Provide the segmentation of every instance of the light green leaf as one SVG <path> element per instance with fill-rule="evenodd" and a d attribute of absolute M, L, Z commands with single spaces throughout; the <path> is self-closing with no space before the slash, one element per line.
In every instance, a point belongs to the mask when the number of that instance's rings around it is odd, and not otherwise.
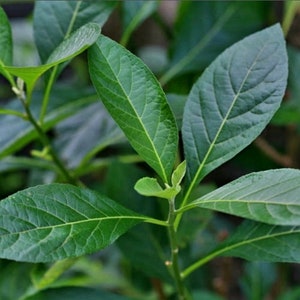
<path fill-rule="evenodd" d="M 300 241 L 299 237 L 300 231 L 300 227 L 278 226 L 274 226 L 250 221 L 246 221 L 242 223 L 234 234 L 210 253 L 183 271 L 183 277 L 186 277 L 198 268 L 216 257 L 221 256 L 239 257 L 245 259 L 253 261 L 280 262 L 298 263 L 300 260 L 300 251 L 299 253 Z"/>
<path fill-rule="evenodd" d="M 48 113 L 43 124 L 43 129 L 48 130 L 62 120 L 72 115 L 77 112 L 85 106 L 96 101 L 98 98 L 94 91 L 83 89 L 78 90 L 73 88 L 58 88 L 54 89 L 51 95 L 51 99 Z M 0 156 L 1 158 L 17 151 L 31 141 L 37 138 L 37 133 L 31 124 L 23 119 L 20 118 L 13 115 L 5 115 L 0 117 Z M 34 93 L 32 98 L 31 109 L 34 115 L 37 116 L 40 110 L 41 103 L 40 100 L 43 94 L 39 93 Z M 4 107 L 6 108 L 15 110 L 23 114 L 24 112 L 22 105 L 20 101 L 18 99 L 12 100 Z"/>
<path fill-rule="evenodd" d="M 183 119 L 183 127 L 182 131 L 185 156 L 187 163 L 187 175 L 189 191 L 198 184 L 201 179 L 210 172 L 234 156 L 252 142 L 263 130 L 279 107 L 285 91 L 287 76 L 287 58 L 284 38 L 280 26 L 277 24 L 250 36 L 233 45 L 221 54 L 206 70 L 192 88 L 186 104 Z"/>
<path fill-rule="evenodd" d="M 203 70 L 223 51 L 228 47 L 239 40 L 263 27 L 269 10 L 269 3 L 262 1 L 252 2 L 254 1 L 190 1 L 186 0 L 180 2 L 175 25 L 175 34 L 174 41 L 170 50 L 171 56 L 170 61 L 170 65 L 160 81 L 163 85 L 178 75 L 188 72 L 199 72 Z M 240 27 L 235 25 L 240 23 Z"/>
<path fill-rule="evenodd" d="M 161 177 L 163 181 L 167 183 L 170 178 L 174 165 L 177 149 L 178 138 L 176 124 L 173 115 L 167 102 L 166 97 L 158 82 L 154 76 L 141 60 L 117 43 L 102 35 L 94 46 L 89 49 L 89 65 L 91 78 L 98 93 L 101 99 L 108 110 L 117 123 L 124 132 L 132 146 L 138 153 Z"/>
<path fill-rule="evenodd" d="M 70 257 L 75 257 L 94 252 L 106 247 L 111 244 L 121 235 L 138 223 L 148 219 L 123 207 L 105 196 L 96 193 L 90 190 L 63 184 L 50 184 L 33 187 L 16 193 L 0 202 L 0 257 L 19 261 L 36 262 L 56 261 Z"/>
<path fill-rule="evenodd" d="M 186 161 L 184 161 L 180 163 L 174 171 L 172 175 L 171 182 L 172 182 L 172 186 L 178 186 L 181 182 L 184 176 L 185 176 L 186 168 Z"/>
<path fill-rule="evenodd" d="M 193 207 L 197 206 L 222 212 L 266 223 L 278 225 L 300 225 L 300 171 L 293 169 L 279 169 L 277 170 L 271 170 L 248 174 L 194 201 L 189 204 Z"/>
<path fill-rule="evenodd" d="M 160 186 L 156 178 L 154 178 L 144 177 L 137 181 L 137 182 L 134 187 L 136 191 L 142 195 L 147 196 L 152 196 L 159 197 L 167 199 L 170 199 L 174 197 L 179 193 L 181 189 L 180 186 L 168 187 L 164 189 Z"/>
<path fill-rule="evenodd" d="M 85 24 L 91 22 L 95 22 L 101 27 L 106 21 L 115 6 L 116 1 L 97 1 L 93 2 L 87 1 L 39 1 L 35 3 L 34 16 L 34 35 L 39 54 L 43 63 L 47 61 L 52 52 L 62 43 L 64 39 L 68 38 L 70 34 Z"/>
<path fill-rule="evenodd" d="M 13 50 L 12 39 L 12 34 L 10 24 L 8 19 L 3 9 L 3 8 L 0 7 L 0 61 L 2 61 L 4 65 L 11 65 L 12 63 Z"/>
<path fill-rule="evenodd" d="M 27 86 L 27 90 L 32 91 L 35 84 L 41 75 L 54 66 L 71 59 L 79 54 L 85 50 L 90 46 L 96 41 L 100 34 L 100 28 L 97 24 L 89 23 L 79 28 L 77 31 L 76 31 L 67 39 L 62 42 L 55 50 L 49 58 L 46 64 L 38 66 L 21 67 L 5 66 L 4 69 L 9 73 L 23 79 Z"/>
<path fill-rule="evenodd" d="M 125 46 L 134 30 L 148 17 L 157 9 L 158 5 L 158 1 L 138 0 L 140 1 L 123 1 L 122 4 L 123 16 L 124 14 L 123 23 L 124 30 L 120 43 Z"/>

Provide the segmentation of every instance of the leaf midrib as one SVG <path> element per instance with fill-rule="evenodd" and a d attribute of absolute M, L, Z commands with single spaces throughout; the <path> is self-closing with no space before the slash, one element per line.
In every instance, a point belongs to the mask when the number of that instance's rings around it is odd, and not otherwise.
<path fill-rule="evenodd" d="M 253 68 L 257 61 L 257 59 L 260 55 L 264 48 L 265 47 L 263 47 L 256 56 L 240 86 L 239 89 L 235 95 L 229 108 L 225 116 L 222 121 L 218 130 L 203 159 L 188 189 L 186 199 L 188 198 L 193 188 L 198 180 L 198 178 L 206 164 L 206 162 L 208 159 L 210 155 L 213 150 L 217 140 L 219 137 L 224 127 L 235 104 L 239 98 L 241 93 L 241 91 L 251 72 Z M 234 90 L 232 86 L 232 90 L 234 93 Z M 231 78 L 229 75 L 230 80 L 231 82 Z M 182 203 L 185 204 L 185 202 Z"/>
<path fill-rule="evenodd" d="M 135 108 L 132 104 L 124 89 L 122 84 L 119 80 L 117 76 L 113 70 L 109 62 L 99 46 L 98 44 L 97 46 L 98 48 L 110 69 L 115 78 L 115 81 L 119 84 L 125 98 L 135 114 L 138 121 L 143 130 L 144 133 L 149 141 L 150 145 L 151 145 L 153 150 L 152 151 L 154 154 L 157 160 L 157 161 L 162 173 L 164 182 L 168 183 L 167 175 L 163 167 L 159 154 L 158 154 L 151 138 L 149 134 L 139 116 Z"/>

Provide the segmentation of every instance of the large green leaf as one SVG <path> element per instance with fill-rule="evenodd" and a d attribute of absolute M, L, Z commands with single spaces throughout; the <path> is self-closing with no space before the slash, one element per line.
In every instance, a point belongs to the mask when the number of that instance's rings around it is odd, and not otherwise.
<path fill-rule="evenodd" d="M 279 169 L 277 170 L 271 170 L 248 174 L 190 203 L 192 207 L 197 206 L 223 212 L 250 219 L 266 223 L 277 225 L 300 225 L 300 171 L 293 169 Z"/>
<path fill-rule="evenodd" d="M 89 190 L 63 184 L 49 184 L 26 189 L 10 196 L 0 202 L 0 257 L 19 261 L 38 262 L 54 261 L 83 255 L 94 252 L 111 244 L 134 225 L 148 219 L 127 209 L 106 197 Z"/>
<path fill-rule="evenodd" d="M 164 93 L 155 77 L 140 59 L 139 59 L 117 43 L 106 37 L 101 36 L 97 42 L 89 51 L 89 65 L 91 78 L 100 97 L 106 107 L 112 116 L 124 132 L 132 146 L 147 163 L 160 175 L 164 182 L 168 182 L 173 168 L 177 149 L 177 144 L 178 140 L 176 123 L 167 101 Z"/>
<path fill-rule="evenodd" d="M 254 140 L 266 126 L 279 106 L 285 91 L 287 76 L 287 58 L 284 38 L 280 26 L 277 24 L 250 36 L 235 44 L 222 53 L 206 70 L 192 88 L 185 107 L 182 132 L 184 145 L 184 150 L 187 163 L 187 173 L 188 185 L 190 190 L 207 174 L 234 156 Z"/>
<path fill-rule="evenodd" d="M 198 268 L 214 258 L 218 256 L 223 256 L 238 257 L 253 261 L 281 262 L 298 263 L 300 260 L 300 254 L 299 250 L 300 244 L 299 236 L 300 232 L 300 227 L 278 226 L 274 226 L 250 221 L 246 221 L 242 223 L 234 234 L 210 253 L 183 271 L 183 277 L 186 277 Z"/>
<path fill-rule="evenodd" d="M 50 129 L 60 121 L 79 111 L 83 107 L 97 100 L 97 96 L 94 91 L 83 89 L 80 90 L 72 88 L 71 90 L 68 88 L 56 88 L 51 94 L 48 113 L 43 124 L 43 129 L 46 130 Z M 37 133 L 33 127 L 29 122 L 17 117 L 13 115 L 5 115 L 0 117 L 0 157 L 3 157 L 15 152 L 37 137 Z M 34 93 L 32 98 L 31 109 L 34 115 L 37 116 L 40 111 L 42 93 Z M 20 101 L 17 99 L 9 102 L 5 107 L 5 108 L 14 110 L 24 114 L 24 110 Z"/>
<path fill-rule="evenodd" d="M 113 9 L 117 1 L 93 1 L 95 2 L 87 1 L 38 1 L 35 3 L 34 18 L 34 35 L 39 54 L 43 63 L 47 61 L 51 53 L 62 43 L 64 39 L 68 38 L 70 34 L 85 24 L 92 22 L 96 22 L 101 27 L 106 21 Z"/>
<path fill-rule="evenodd" d="M 123 25 L 124 29 L 122 38 L 120 43 L 123 45 L 126 45 L 133 31 L 148 17 L 157 9 L 158 5 L 158 0 L 153 1 L 143 0 L 141 1 L 122 1 L 123 21 Z"/>
<path fill-rule="evenodd" d="M 175 36 L 171 51 L 170 66 L 160 81 L 164 84 L 177 75 L 192 71 L 199 73 L 225 49 L 242 38 L 262 28 L 267 17 L 269 3 L 249 1 L 181 1 L 175 25 Z"/>
<path fill-rule="evenodd" d="M 4 69 L 9 73 L 18 77 L 22 78 L 27 85 L 27 89 L 31 92 L 36 82 L 40 76 L 52 67 L 73 58 L 85 50 L 95 42 L 100 34 L 100 28 L 97 24 L 89 23 L 84 25 L 77 30 L 61 43 L 53 52 L 47 61 L 46 64 L 38 66 L 21 67 L 5 66 Z"/>
<path fill-rule="evenodd" d="M 0 61 L 1 61 L 6 65 L 11 65 L 12 63 L 12 57 L 13 53 L 12 48 L 12 34 L 10 24 L 8 19 L 3 9 L 0 6 Z"/>

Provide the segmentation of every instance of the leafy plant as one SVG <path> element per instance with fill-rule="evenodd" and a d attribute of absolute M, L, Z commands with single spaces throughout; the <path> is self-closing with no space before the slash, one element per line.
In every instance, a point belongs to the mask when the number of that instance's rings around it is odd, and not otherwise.
<path fill-rule="evenodd" d="M 278 109 L 286 89 L 288 66 L 285 42 L 280 25 L 276 24 L 246 37 L 228 47 L 227 40 L 214 50 L 215 58 L 193 85 L 187 97 L 175 97 L 179 104 L 177 108 L 163 89 L 163 84 L 195 67 L 202 69 L 204 63 L 197 60 L 197 56 L 217 35 L 219 29 L 230 32 L 233 28 L 225 22 L 239 11 L 240 3 L 214 3 L 217 22 L 204 41 L 196 43 L 192 52 L 186 54 L 183 48 L 177 48 L 170 63 L 171 68 L 161 78 L 161 83 L 146 65 L 125 47 L 100 33 L 101 27 L 117 4 L 113 1 L 95 2 L 41 1 L 35 3 L 34 18 L 34 29 L 36 44 L 41 60 L 39 66 L 21 67 L 13 66 L 11 27 L 4 10 L 0 7 L 0 71 L 12 87 L 16 98 L 1 107 L 0 171 L 28 169 L 39 179 L 38 183 L 9 195 L 0 202 L 0 256 L 3 260 L 3 267 L 21 274 L 25 264 L 5 261 L 9 260 L 29 263 L 27 281 L 22 282 L 22 289 L 10 295 L 4 295 L 5 299 L 72 299 L 84 297 L 88 299 L 130 299 L 146 297 L 134 284 L 111 278 L 109 292 L 90 287 L 83 279 L 79 280 L 76 271 L 83 275 L 93 268 L 93 258 L 79 271 L 78 257 L 84 257 L 116 243 L 131 263 L 133 281 L 138 281 L 137 269 L 152 280 L 152 287 L 161 298 L 171 295 L 179 299 L 218 299 L 219 297 L 197 289 L 193 283 L 193 275 L 215 258 L 226 256 L 243 258 L 251 261 L 284 262 L 299 262 L 299 214 L 300 170 L 284 168 L 251 173 L 216 189 L 203 186 L 203 179 L 246 147 L 262 132 Z M 246 219 L 224 241 L 195 244 L 198 234 L 205 240 L 207 224 L 213 220 L 213 210 Z M 91 86 L 78 89 L 74 86 L 60 85 L 58 79 L 73 58 L 79 58 L 87 50 L 88 70 L 96 95 Z M 127 44 L 134 29 L 148 16 L 156 10 L 156 5 L 145 3 L 118 4 L 127 14 L 122 44 Z M 99 265 L 99 270 L 87 277 L 98 279 L 110 272 Z M 103 184 L 92 187 L 88 175 L 103 179 Z M 188 1 L 179 19 L 194 6 Z M 24 156 L 24 146 L 31 146 L 31 156 Z M 115 151 L 116 155 L 105 156 L 104 149 Z M 224 19 L 217 19 L 225 6 Z M 194 5 L 198 8 L 209 4 L 200 2 Z M 119 296 L 112 293 L 113 289 L 120 290 Z M 50 20 L 55 20 L 55 26 L 48 26 Z M 142 163 L 144 168 L 136 167 L 135 162 Z M 244 33 L 235 32 L 238 40 Z M 135 19 L 130 23 L 129 15 L 134 15 Z M 118 254 L 116 248 L 111 248 L 113 254 Z M 179 37 L 189 28 L 183 28 Z M 179 140 L 184 148 L 180 152 Z M 101 117 L 101 123 L 97 122 L 97 116 Z"/>

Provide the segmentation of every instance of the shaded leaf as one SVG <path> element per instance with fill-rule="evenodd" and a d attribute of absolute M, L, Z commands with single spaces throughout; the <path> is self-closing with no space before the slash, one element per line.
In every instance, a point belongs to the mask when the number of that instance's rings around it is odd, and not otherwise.
<path fill-rule="evenodd" d="M 131 35 L 136 28 L 148 17 L 157 9 L 158 5 L 158 1 L 138 0 L 140 1 L 126 1 L 122 2 L 122 9 L 124 17 L 123 18 L 123 25 L 124 29 L 122 38 L 120 42 L 122 45 L 126 45 Z"/>
<path fill-rule="evenodd" d="M 174 166 L 178 140 L 176 124 L 172 113 L 168 105 L 165 94 L 154 76 L 141 60 L 139 59 L 117 43 L 102 35 L 97 42 L 89 51 L 89 62 L 90 74 L 95 87 L 102 101 L 112 116 L 124 132 L 132 146 L 145 161 L 160 175 L 164 182 L 168 182 Z"/>
<path fill-rule="evenodd" d="M 298 227 L 274 226 L 249 221 L 245 221 L 238 229 L 236 233 L 220 246 L 218 251 L 220 256 L 229 256 L 240 257 L 248 260 L 257 261 L 280 262 L 299 262 L 300 260 L 299 250 L 300 242 L 299 238 L 300 228 Z"/>
<path fill-rule="evenodd" d="M 280 26 L 277 24 L 250 36 L 235 44 L 222 53 L 206 70 L 192 88 L 186 104 L 183 119 L 183 127 L 182 131 L 185 156 L 187 163 L 187 173 L 188 185 L 190 190 L 207 174 L 234 156 L 253 141 L 261 132 L 268 123 L 279 106 L 285 91 L 287 76 L 287 58 L 284 38 Z"/>
<path fill-rule="evenodd" d="M 12 63 L 13 50 L 12 39 L 12 33 L 9 21 L 2 7 L 0 7 L 0 61 L 2 61 L 4 65 L 11 65 Z"/>
<path fill-rule="evenodd" d="M 182 272 L 184 278 L 186 277 L 198 268 L 218 256 L 223 256 L 238 257 L 252 261 L 279 262 L 299 263 L 300 259 L 300 255 L 299 251 L 300 243 L 299 235 L 300 231 L 300 227 L 278 226 L 259 223 L 247 220 L 240 225 L 235 233 L 221 244 L 214 250 L 206 255 L 204 258 L 199 260 Z"/>
<path fill-rule="evenodd" d="M 201 71 L 209 65 L 221 52 L 234 43 L 248 35 L 260 29 L 264 26 L 268 11 L 269 3 L 261 2 L 245 1 L 241 2 L 237 1 L 181 1 L 178 10 L 178 15 L 175 25 L 175 38 L 171 50 L 171 57 L 170 66 L 160 81 L 164 84 L 179 74 L 193 71 L 197 72 Z"/>
<path fill-rule="evenodd" d="M 130 300 L 127 297 L 119 295 L 113 294 L 97 289 L 82 287 L 66 287 L 60 288 L 51 289 L 43 291 L 36 295 L 25 299 L 28 300 L 54 300 L 52 299 L 59 300 L 83 300 L 81 299 L 90 300 L 97 300 L 101 299 L 110 300 Z"/>
<path fill-rule="evenodd" d="M 62 43 L 64 39 L 68 38 L 70 34 L 84 25 L 90 22 L 95 22 L 101 27 L 106 21 L 108 17 L 114 8 L 117 1 L 98 1 L 94 2 L 78 1 L 39 1 L 35 3 L 34 16 L 34 35 L 39 54 L 43 63 L 47 61 L 52 52 Z"/>
<path fill-rule="evenodd" d="M 50 98 L 49 109 L 43 125 L 44 130 L 50 129 L 60 121 L 79 111 L 83 107 L 97 100 L 97 95 L 94 94 L 94 91 L 83 89 L 79 90 L 75 89 L 58 88 L 53 91 Z M 0 117 L 0 157 L 6 156 L 20 149 L 31 141 L 37 138 L 37 133 L 30 123 L 22 119 L 12 115 L 5 115 Z M 32 98 L 31 109 L 34 115 L 37 117 L 40 111 L 42 93 L 34 93 Z M 4 107 L 6 108 L 15 110 L 24 113 L 24 110 L 20 101 L 18 100 L 12 100 Z"/>
<path fill-rule="evenodd" d="M 124 135 L 105 109 L 102 103 L 98 101 L 97 103 L 93 103 L 83 108 L 75 115 L 59 123 L 56 128 L 57 136 L 55 144 L 63 159 L 67 162 L 69 167 L 72 168 L 76 167 L 80 164 L 88 163 L 89 161 L 95 154 L 108 146 L 124 141 Z"/>
<path fill-rule="evenodd" d="M 271 170 L 248 174 L 210 193 L 191 203 L 191 206 L 197 206 L 214 210 L 266 223 L 278 225 L 300 225 L 300 171 L 293 169 L 279 169 L 277 170 Z"/>
<path fill-rule="evenodd" d="M 70 257 L 75 257 L 94 252 L 110 245 L 121 235 L 138 223 L 143 222 L 145 218 L 123 207 L 105 196 L 96 193 L 90 190 L 63 184 L 51 184 L 33 187 L 13 194 L 0 202 L 0 257 L 19 261 L 36 262 L 56 261 Z"/>

